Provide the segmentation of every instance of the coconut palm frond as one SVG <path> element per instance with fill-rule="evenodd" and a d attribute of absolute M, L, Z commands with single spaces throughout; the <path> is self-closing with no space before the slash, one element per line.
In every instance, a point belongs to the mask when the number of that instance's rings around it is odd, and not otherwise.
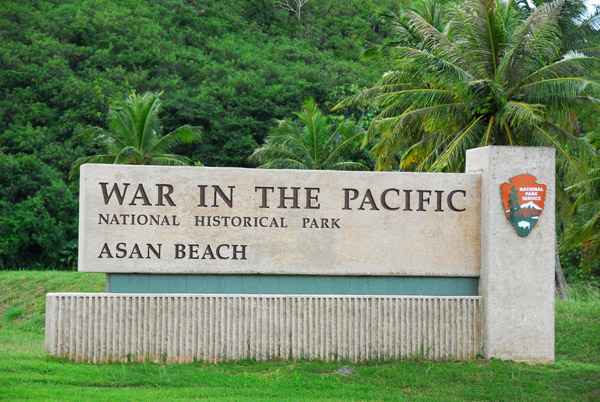
<path fill-rule="evenodd" d="M 555 105 L 561 107 L 569 107 L 576 101 L 579 94 L 583 93 L 587 86 L 600 88 L 600 78 L 588 77 L 564 77 L 539 80 L 521 86 L 522 98 L 528 102 L 533 103 L 544 103 L 548 105 Z"/>
<path fill-rule="evenodd" d="M 539 6 L 512 34 L 512 44 L 499 64 L 499 72 L 502 82 L 506 82 L 508 86 L 515 82 L 520 82 L 525 77 L 552 61 L 560 49 L 560 41 L 558 40 L 559 28 L 557 20 L 562 2 L 559 0 Z"/>
<path fill-rule="evenodd" d="M 503 123 L 506 122 L 516 129 L 529 129 L 544 120 L 545 116 L 545 107 L 541 104 L 531 104 L 523 102 L 513 101 L 508 101 L 497 114 L 498 121 Z"/>
<path fill-rule="evenodd" d="M 574 77 L 592 75 L 600 68 L 600 59 L 593 57 L 589 57 L 577 52 L 569 52 L 564 55 L 562 59 L 558 60 L 535 71 L 521 81 L 516 85 L 521 85 L 527 83 L 532 83 L 539 80 L 559 78 L 570 77 Z"/>
<path fill-rule="evenodd" d="M 114 163 L 117 164 L 147 164 L 146 161 L 145 155 L 136 148 L 132 146 L 127 146 L 129 147 L 122 148 L 116 157 Z"/>
<path fill-rule="evenodd" d="M 468 145 L 473 141 L 473 137 L 478 136 L 483 125 L 481 123 L 484 117 L 479 115 L 475 120 L 461 131 L 457 133 L 455 137 L 441 153 L 435 161 L 430 167 L 429 170 L 438 172 L 447 170 L 448 166 L 455 155 L 455 153 L 465 154 L 466 150 L 472 147 Z"/>
<path fill-rule="evenodd" d="M 150 164 L 154 165 L 177 166 L 187 166 L 192 164 L 192 160 L 189 158 L 184 156 L 173 154 L 157 154 L 151 156 L 151 162 Z"/>
<path fill-rule="evenodd" d="M 562 41 L 563 51 L 566 52 L 575 50 L 590 56 L 598 56 L 598 54 L 593 52 L 595 47 L 596 52 L 599 44 L 600 46 L 600 9 L 597 9 L 578 23 L 572 20 L 569 27 L 571 29 L 562 29 Z M 579 11 L 574 20 L 578 19 L 581 14 Z"/>
<path fill-rule="evenodd" d="M 195 143 L 201 139 L 201 130 L 199 127 L 188 125 L 180 127 L 157 140 L 154 144 L 150 144 L 151 148 L 149 149 L 150 153 L 156 152 L 158 153 L 167 151 L 178 145 Z"/>
<path fill-rule="evenodd" d="M 471 67 L 469 60 L 454 43 L 453 43 L 444 35 L 417 13 L 408 11 L 407 16 L 411 26 L 423 39 L 423 44 L 432 54 L 437 55 L 444 59 L 458 66 L 465 71 L 469 71 Z"/>
<path fill-rule="evenodd" d="M 70 178 L 77 173 L 82 163 L 150 164 L 167 165 L 188 165 L 192 163 L 189 158 L 168 153 L 172 148 L 181 144 L 188 144 L 200 140 L 200 128 L 187 125 L 183 126 L 164 136 L 160 136 L 160 124 L 158 114 L 162 104 L 159 98 L 162 92 L 149 92 L 141 96 L 134 92 L 125 98 L 113 101 L 109 110 L 109 130 L 98 127 L 88 127 L 76 136 L 83 142 L 98 145 L 104 150 L 106 154 L 78 159 L 71 170 Z"/>
<path fill-rule="evenodd" d="M 297 120 L 282 120 L 273 128 L 262 146 L 255 151 L 247 160 L 258 164 L 260 168 L 312 169 L 343 170 L 361 170 L 365 168 L 364 164 L 350 160 L 352 152 L 357 150 L 364 133 L 355 126 L 350 126 L 344 123 L 334 130 L 313 99 L 307 99 L 301 110 L 295 113 Z"/>

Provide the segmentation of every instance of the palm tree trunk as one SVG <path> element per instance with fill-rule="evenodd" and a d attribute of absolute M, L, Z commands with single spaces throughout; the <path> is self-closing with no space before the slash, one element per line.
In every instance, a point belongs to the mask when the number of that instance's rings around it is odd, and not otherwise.
<path fill-rule="evenodd" d="M 562 268 L 560 261 L 558 247 L 558 241 L 556 238 L 555 243 L 555 289 L 557 297 L 561 300 L 568 300 L 568 289 Z"/>

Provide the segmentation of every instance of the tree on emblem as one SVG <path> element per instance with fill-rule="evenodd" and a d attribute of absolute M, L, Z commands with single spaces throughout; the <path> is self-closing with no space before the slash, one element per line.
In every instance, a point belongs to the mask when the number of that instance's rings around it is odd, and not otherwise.
<path fill-rule="evenodd" d="M 510 210 L 513 215 L 520 209 L 520 205 L 518 201 L 518 193 L 514 186 L 511 186 L 511 191 L 509 195 L 508 205 Z"/>

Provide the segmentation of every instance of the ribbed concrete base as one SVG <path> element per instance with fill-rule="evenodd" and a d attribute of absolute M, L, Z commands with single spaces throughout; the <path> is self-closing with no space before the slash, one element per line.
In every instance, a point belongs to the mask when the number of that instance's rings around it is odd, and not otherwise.
<path fill-rule="evenodd" d="M 68 357 L 77 361 L 161 361 L 171 363 L 185 363 L 197 360 L 214 361 L 252 358 L 263 360 L 272 358 L 375 359 L 421 356 L 430 358 L 469 357 L 482 353 L 482 297 L 379 296 L 219 295 L 166 294 L 150 295 L 146 294 L 70 293 L 47 294 L 45 350 L 53 355 Z"/>

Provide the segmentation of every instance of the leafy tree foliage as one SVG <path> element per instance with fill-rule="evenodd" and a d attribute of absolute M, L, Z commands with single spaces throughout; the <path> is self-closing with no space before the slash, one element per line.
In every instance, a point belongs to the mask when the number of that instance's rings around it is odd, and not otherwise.
<path fill-rule="evenodd" d="M 182 126 L 163 136 L 159 135 L 160 129 L 158 114 L 162 103 L 159 97 L 160 93 L 149 92 L 140 97 L 134 92 L 124 99 L 115 101 L 111 106 L 109 113 L 109 131 L 99 127 L 89 127 L 79 135 L 84 142 L 97 143 L 102 147 L 105 153 L 98 155 L 79 158 L 74 164 L 71 175 L 76 174 L 83 163 L 143 164 L 158 165 L 190 165 L 192 160 L 184 156 L 168 153 L 171 149 L 178 145 L 194 143 L 200 139 L 200 128 L 188 125 Z"/>
<path fill-rule="evenodd" d="M 369 101 L 381 109 L 368 131 L 367 142 L 379 135 L 373 148 L 379 169 L 388 169 L 399 163 L 400 168 L 407 169 L 441 171 L 457 171 L 462 169 L 466 149 L 486 145 L 539 145 L 555 147 L 564 173 L 574 173 L 582 178 L 586 176 L 586 163 L 597 157 L 592 149 L 575 135 L 567 122 L 574 108 L 598 102 L 600 59 L 577 52 L 561 53 L 559 18 L 563 3 L 559 1 L 543 4 L 526 17 L 514 3 L 490 0 L 465 0 L 451 7 L 448 12 L 449 18 L 442 31 L 417 13 L 409 11 L 401 16 L 396 25 L 406 39 L 372 50 L 370 54 L 386 56 L 390 68 L 377 85 L 343 101 L 339 106 Z"/>
<path fill-rule="evenodd" d="M 370 18 L 379 6 L 392 6 L 392 0 L 338 2 L 331 0 L 307 3 L 303 9 L 301 22 L 284 10 L 278 9 L 272 0 L 223 1 L 177 0 L 158 2 L 142 2 L 135 0 L 36 0 L 25 2 L 6 0 L 0 8 L 0 235 L 0 269 L 38 268 L 43 269 L 72 269 L 76 256 L 77 202 L 78 183 L 66 180 L 73 161 L 81 157 L 101 153 L 102 149 L 72 136 L 89 126 L 101 126 L 107 122 L 112 99 L 135 90 L 139 93 L 163 91 L 164 102 L 161 115 L 162 132 L 168 133 L 185 124 L 203 127 L 202 143 L 176 145 L 171 152 L 211 166 L 248 166 L 247 157 L 262 143 L 274 119 L 281 119 L 299 108 L 303 99 L 312 96 L 321 104 L 339 102 L 342 98 L 335 93 L 337 88 L 372 86 L 381 71 L 356 60 L 364 40 L 375 41 L 386 34 L 384 30 L 374 31 Z M 52 203 L 62 199 L 61 209 Z"/>
<path fill-rule="evenodd" d="M 572 267 L 576 274 L 577 279 L 584 280 L 591 280 L 595 277 L 596 285 L 600 285 L 600 168 L 595 168 L 590 170 L 589 180 L 581 181 L 572 186 L 570 196 L 576 199 L 570 204 L 571 208 L 567 211 L 570 215 L 561 229 L 564 233 L 564 240 L 561 245 L 561 251 L 566 254 L 578 257 Z"/>
<path fill-rule="evenodd" d="M 363 163 L 353 161 L 349 156 L 356 150 L 364 133 L 355 125 L 345 122 L 333 130 L 327 119 L 319 109 L 313 99 L 308 99 L 300 112 L 295 113 L 299 121 L 288 119 L 280 121 L 277 126 L 272 129 L 263 146 L 259 148 L 251 155 L 250 160 L 258 162 L 260 168 L 331 170 L 369 170 Z"/>

